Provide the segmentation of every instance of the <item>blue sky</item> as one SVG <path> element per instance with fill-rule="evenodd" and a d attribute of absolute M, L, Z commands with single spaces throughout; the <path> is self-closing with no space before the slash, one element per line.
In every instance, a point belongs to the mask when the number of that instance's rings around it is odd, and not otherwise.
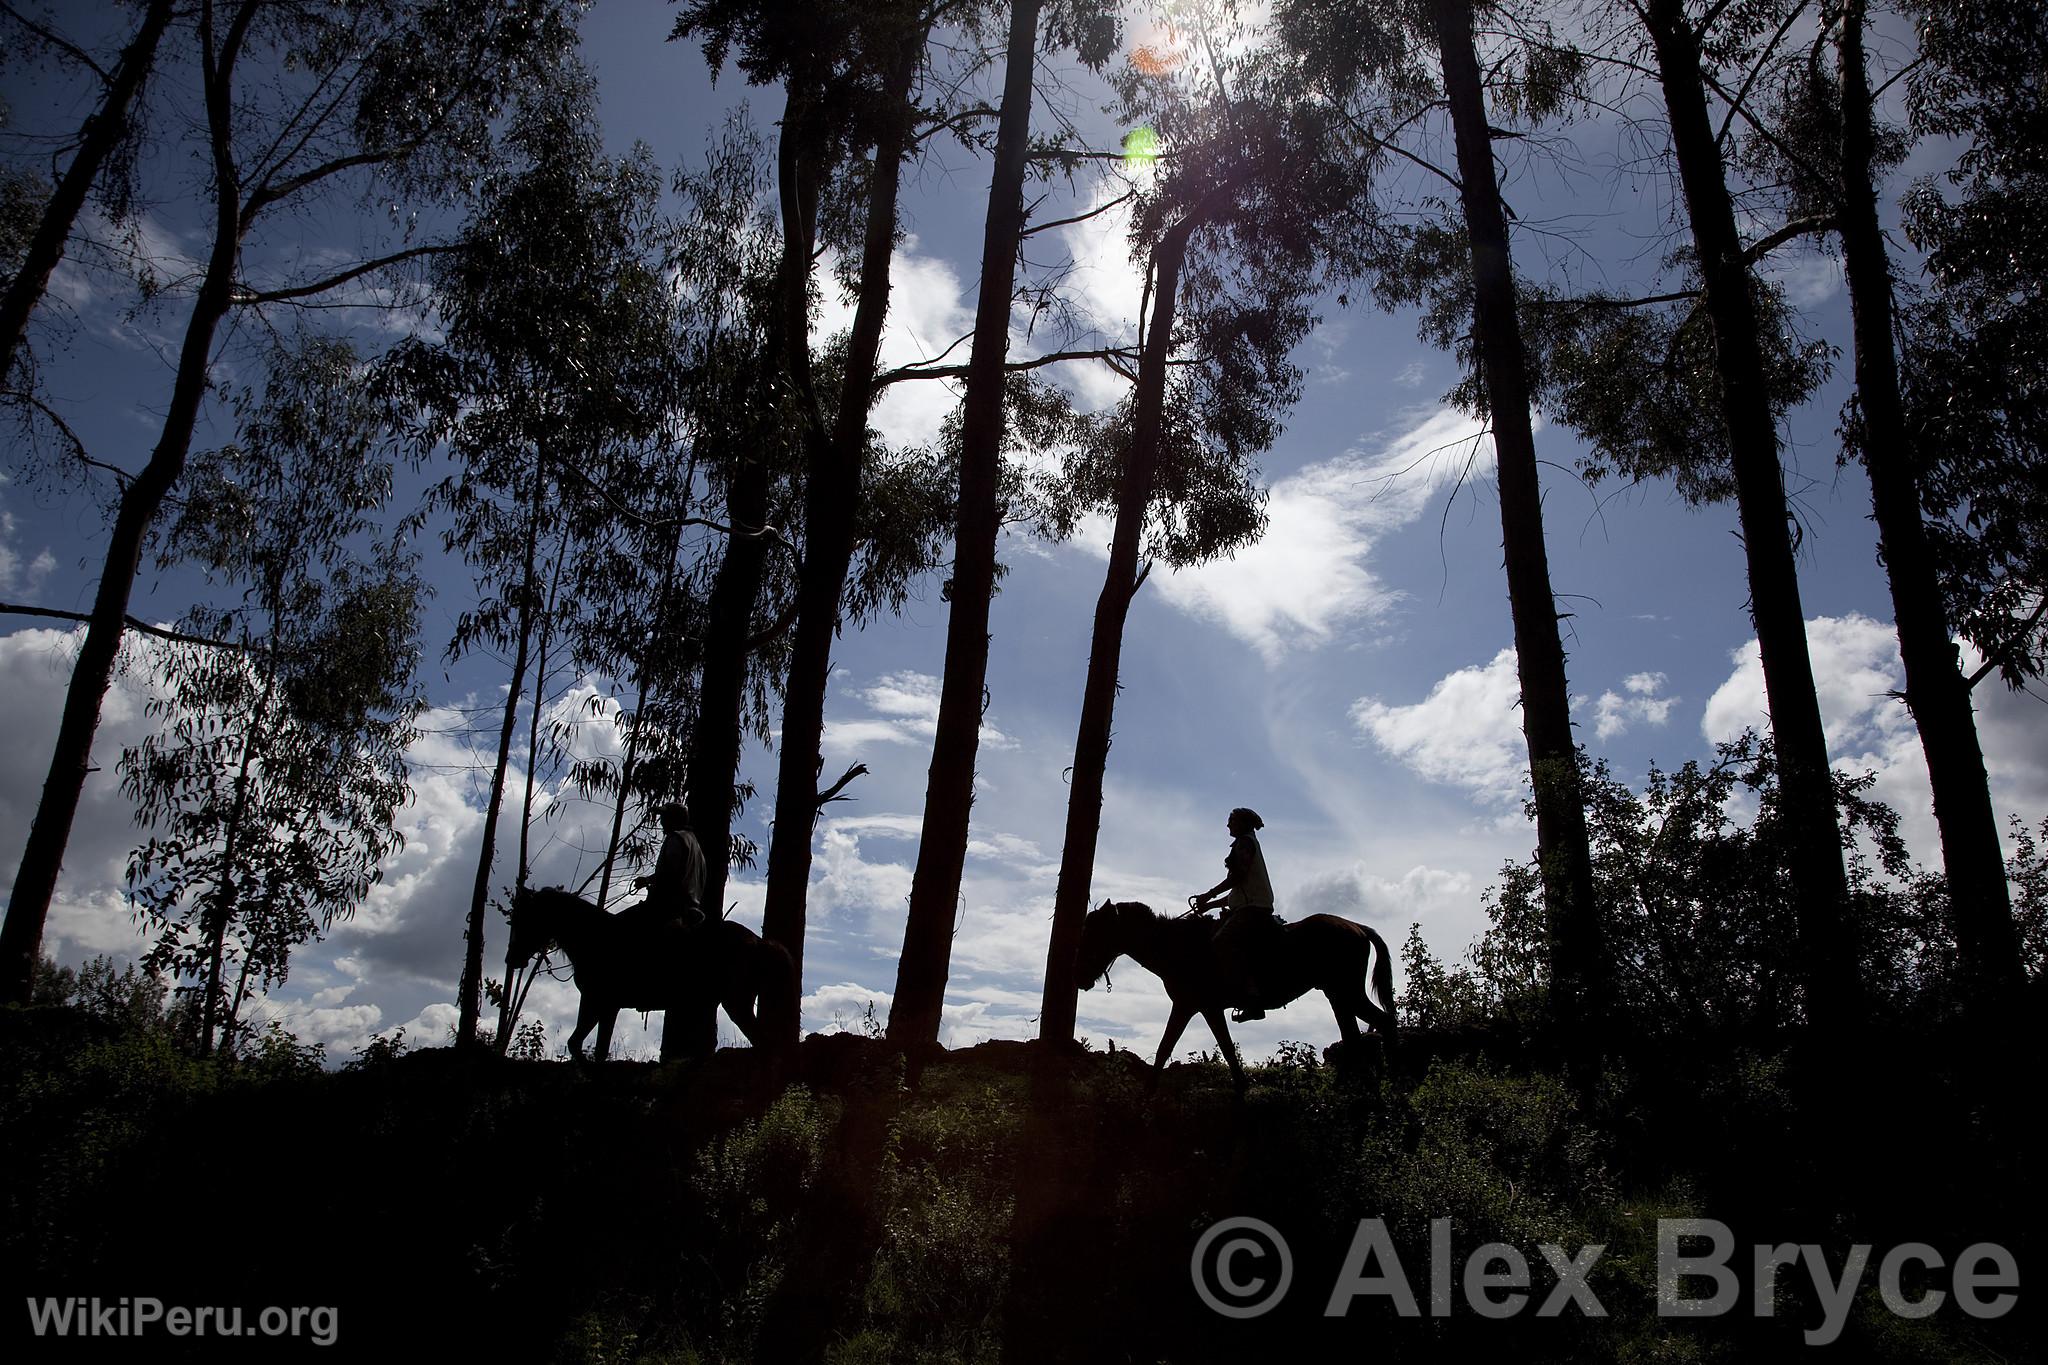
<path fill-rule="evenodd" d="M 1441 406 L 1454 366 L 1416 341 L 1413 318 L 1336 307 L 1301 351 L 1309 382 L 1266 466 L 1271 520 L 1266 539 L 1226 562 L 1150 579 L 1132 608 L 1093 894 L 1175 907 L 1219 878 L 1229 808 L 1256 807 L 1283 915 L 1329 910 L 1365 918 L 1397 945 L 1413 921 L 1441 955 L 1458 956 L 1483 927 L 1482 892 L 1534 843 L 1520 810 L 1523 757 L 1490 457 L 1471 421 Z M 1552 581 L 1572 615 L 1566 640 L 1581 740 L 1628 779 L 1685 761 L 1764 717 L 1732 507 L 1686 508 L 1667 485 L 1593 489 L 1545 468 Z M 989 708 L 945 1032 L 952 1044 L 1032 1034 L 1089 633 L 1108 529 L 1087 524 L 1069 545 L 1006 537 L 1007 577 L 994 607 Z M 356 918 L 297 956 L 290 982 L 261 1008 L 340 1056 L 398 1025 L 419 1043 L 446 1038 L 476 851 L 493 713 L 504 693 L 493 663 L 430 670 L 435 711 L 418 749 L 407 846 Z M 885 1015 L 913 864 L 947 617 L 934 581 L 901 614 L 843 639 L 828 708 L 827 775 L 858 759 L 872 770 L 820 825 L 805 989 L 809 1027 L 855 1022 L 870 999 Z M 1822 394 L 1788 421 L 1786 463 L 1805 529 L 1801 581 L 1832 750 L 1843 766 L 1876 769 L 1922 860 L 1937 856 L 1916 735 L 1888 691 L 1900 684 L 1863 478 L 1835 461 L 1847 359 Z M 1571 177 L 1517 164 L 1506 185 L 1525 227 L 1516 244 L 1521 269 L 1621 287 L 1646 279 L 1682 222 L 1661 179 L 1612 177 L 1631 147 L 1622 133 L 1596 120 L 1570 131 Z M 139 464 L 169 388 L 165 343 L 183 324 L 177 291 L 140 316 L 80 272 L 69 274 L 49 365 L 52 391 L 102 458 Z M 771 129 L 780 98 L 728 77 L 712 89 L 694 48 L 666 43 L 670 6 L 624 0 L 597 7 L 585 34 L 614 148 L 645 139 L 665 168 L 695 160 L 730 101 L 749 98 L 757 128 Z M 970 326 L 987 165 L 951 149 L 911 177 L 886 360 L 898 363 L 940 350 Z M 146 651 L 111 698 L 46 946 L 64 961 L 140 947 L 119 886 L 134 831 L 112 777 L 119 748 L 143 733 Z M 0 597 L 72 609 L 89 605 L 103 521 L 92 499 L 39 482 L 12 450 L 0 499 Z M 15 720 L 0 736 L 0 873 L 10 878 L 48 759 L 72 635 L 5 617 L 0 674 Z M 1985 683 L 1977 696 L 1998 809 L 2037 822 L 2048 809 L 2048 750 L 2040 701 Z M 1115 335 L 1135 303 L 1136 284 L 1110 216 L 1060 237 L 1080 267 L 1074 288 Z M 1162 993 L 1128 963 L 1082 1001 L 1081 1032 L 1150 1051 L 1166 1016 Z M 1777 264 L 1809 333 L 1847 344 L 1846 307 L 1833 261 L 1804 247 Z M 542 834 L 541 880 L 581 882 L 599 813 L 574 805 Z M 899 440 L 930 435 L 956 396 L 931 382 L 897 387 L 875 423 Z M 1284 1039 L 1333 1040 L 1329 1011 L 1313 997 L 1240 1034 L 1255 1056 Z M 438 563 L 428 649 L 435 657 L 469 590 L 458 567 Z M 169 192 L 148 218 L 149 249 L 169 259 L 199 250 Z M 189 581 L 144 573 L 135 612 L 168 621 L 186 605 Z M 574 1010 L 573 986 L 543 980 L 531 1003 L 559 1039 Z M 274 262 L 331 248 L 332 223 L 258 245 Z M 744 824 L 765 845 L 773 755 L 756 748 L 746 768 L 765 788 Z M 25 120 L 77 118 L 26 85 L 8 94 Z M 1106 144 L 1119 135 L 1078 87 L 1063 104 Z M 1568 432 L 1539 428 L 1539 455 L 1569 468 L 1578 449 Z M 1112 400 L 1117 383 L 1100 370 L 1064 379 L 1090 402 Z M 759 880 L 742 872 L 731 889 L 739 917 L 758 924 Z M 620 1022 L 626 1052 L 651 1051 L 659 1036 Z M 560 678 L 567 708 L 607 681 Z M 1062 188 L 1039 217 L 1073 211 Z M 1906 174 L 1940 169 L 1933 151 Z"/>

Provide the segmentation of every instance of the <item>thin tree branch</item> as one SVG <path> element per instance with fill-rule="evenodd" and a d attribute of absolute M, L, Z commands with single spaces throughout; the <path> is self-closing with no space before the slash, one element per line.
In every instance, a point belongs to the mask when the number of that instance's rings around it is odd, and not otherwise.
<path fill-rule="evenodd" d="M 152 624 L 129 614 L 123 618 L 128 629 L 174 642 L 260 653 L 260 651 L 235 641 L 195 635 Z M 92 619 L 90 613 L 69 610 L 0 602 L 0 614 L 58 619 L 88 624 Z"/>
<path fill-rule="evenodd" d="M 43 40 L 88 68 L 105 84 L 112 84 L 112 77 L 89 54 L 57 33 L 33 21 L 19 12 L 11 4 L 0 3 L 0 11 Z"/>
<path fill-rule="evenodd" d="M 799 613 L 799 600 L 794 594 L 775 620 L 747 639 L 745 647 L 748 652 L 762 648 L 787 632 L 795 622 Z"/>
<path fill-rule="evenodd" d="M 1790 241 L 1805 235 L 1816 235 L 1835 230 L 1837 222 L 1832 214 L 1818 214 L 1792 220 L 1746 247 L 1743 253 L 1744 263 L 1753 265 L 1770 252 Z"/>
<path fill-rule="evenodd" d="M 1999 668 L 2012 651 L 2007 650 L 1986 659 L 1977 670 L 1966 679 L 1966 690 L 1973 690 L 1981 681 Z M 2042 600 L 2020 628 L 2022 634 L 2033 629 L 2048 612 L 2048 594 Z"/>
<path fill-rule="evenodd" d="M 325 279 L 306 284 L 259 292 L 250 290 L 245 286 L 237 286 L 232 301 L 239 305 L 261 304 L 293 300 L 317 294 L 383 268 L 416 258 L 464 251 L 466 247 L 458 242 L 415 247 L 364 263 Z"/>
<path fill-rule="evenodd" d="M 1019 234 L 1021 239 L 1056 228 L 1086 221 L 1128 202 L 1136 196 L 1136 190 L 1132 189 L 1096 208 L 1073 216 L 1049 221 L 1024 230 Z"/>
<path fill-rule="evenodd" d="M 848 768 L 845 772 L 834 784 L 817 794 L 816 805 L 821 808 L 825 804 L 835 801 L 850 799 L 841 795 L 842 790 L 859 776 L 867 775 L 870 771 L 864 763 L 856 763 Z"/>
<path fill-rule="evenodd" d="M 1769 43 L 1764 48 L 1742 83 L 1716 136 L 1716 145 L 1725 145 L 1738 107 L 1747 95 L 1782 40 L 1806 8 L 1805 0 L 1801 0 L 1787 14 Z M 1723 0 L 1699 27 L 1702 33 L 1728 1 Z"/>
<path fill-rule="evenodd" d="M 244 206 L 242 216 L 246 220 L 273 204 L 320 180 L 358 166 L 374 165 L 391 159 L 417 147 L 418 143 L 414 142 L 337 158 L 284 181 L 265 185 L 253 192 Z"/>
<path fill-rule="evenodd" d="M 1007 362 L 1004 368 L 1004 373 L 1018 373 L 1072 360 L 1101 360 L 1114 366 L 1116 361 L 1129 358 L 1133 353 L 1130 348 L 1115 347 L 1099 349 L 1054 352 L 1026 360 Z M 933 378 L 963 378 L 970 368 L 966 364 L 926 368 L 931 362 L 920 362 L 879 374 L 875 382 L 877 388 L 906 380 Z"/>

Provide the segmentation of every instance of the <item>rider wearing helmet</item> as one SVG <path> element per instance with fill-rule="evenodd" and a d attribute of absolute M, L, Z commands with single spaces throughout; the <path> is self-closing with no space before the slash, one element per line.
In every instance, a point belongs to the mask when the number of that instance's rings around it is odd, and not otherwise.
<path fill-rule="evenodd" d="M 1258 813 L 1242 806 L 1231 811 L 1226 824 L 1232 840 L 1223 881 L 1190 899 L 1195 910 L 1206 910 L 1222 898 L 1227 910 L 1214 941 L 1214 952 L 1245 1006 L 1232 1015 L 1239 1023 L 1265 1017 L 1259 1003 L 1263 992 L 1252 971 L 1264 940 L 1274 926 L 1274 894 L 1256 832 L 1264 826 Z"/>

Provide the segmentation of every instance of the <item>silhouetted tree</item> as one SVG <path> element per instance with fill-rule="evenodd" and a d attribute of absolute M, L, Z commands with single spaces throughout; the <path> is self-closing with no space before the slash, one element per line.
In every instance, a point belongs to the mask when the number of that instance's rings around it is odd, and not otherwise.
<path fill-rule="evenodd" d="M 1911 6 L 1919 28 L 1920 56 L 1907 81 L 1914 131 L 1956 141 L 1961 149 L 1943 187 L 1930 177 L 1911 186 L 1901 201 L 1907 235 L 1924 254 L 1930 288 L 1903 312 L 1905 401 L 1928 523 L 1951 623 L 1984 660 L 1970 680 L 1973 686 L 1996 671 L 2014 688 L 2048 670 L 2048 492 L 2044 492 L 2042 433 L 2048 430 L 2048 348 L 2039 325 L 2048 297 L 2040 265 L 2048 242 L 2048 156 L 2041 130 L 2048 119 L 2038 73 L 2048 56 L 2048 33 L 2033 10 L 1977 0 Z"/>
<path fill-rule="evenodd" d="M 69 41 L 9 7 L 4 16 L 11 26 L 24 30 L 30 40 L 58 49 L 89 68 L 100 84 L 101 97 L 77 133 L 72 159 L 43 202 L 34 227 L 23 243 L 20 258 L 0 300 L 0 385 L 8 382 L 32 313 L 41 301 L 95 182 L 133 132 L 132 109 L 156 61 L 157 51 L 175 13 L 174 0 L 149 0 L 133 33 L 111 71 L 105 70 Z M 129 196 L 119 188 L 110 198 L 124 206 Z"/>
<path fill-rule="evenodd" d="M 1708 116 L 1700 30 L 1680 0 L 1649 0 L 1643 13 L 1671 126 L 1672 151 L 1684 192 L 1720 385 L 1721 414 L 1741 523 L 1750 594 L 1791 832 L 1791 867 L 1800 892 L 1802 951 L 1809 1018 L 1821 1030 L 1840 1031 L 1858 1011 L 1853 949 L 1846 939 L 1846 878 L 1830 792 L 1830 770 L 1807 643 L 1754 284 L 1736 222 L 1722 150 Z"/>
<path fill-rule="evenodd" d="M 1473 10 L 1468 0 L 1435 0 L 1432 13 L 1455 138 L 1460 188 L 1471 260 L 1475 336 L 1496 456 L 1505 559 L 1514 629 L 1523 728 L 1529 757 L 1551 955 L 1553 1012 L 1568 1038 L 1581 1043 L 1604 1011 L 1606 966 L 1593 899 L 1591 862 L 1570 712 L 1570 694 L 1544 540 L 1541 493 L 1507 222 L 1495 174 L 1493 147 L 1473 33 Z"/>
<path fill-rule="evenodd" d="M 355 383 L 356 356 L 345 344 L 312 341 L 276 361 L 263 399 L 245 398 L 239 443 L 196 459 L 185 505 L 168 538 L 163 557 L 198 561 L 218 586 L 244 589 L 240 607 L 195 609 L 188 624 L 238 647 L 174 644 L 160 651 L 161 692 L 147 707 L 164 728 L 122 755 L 123 791 L 136 802 L 138 822 L 160 829 L 130 859 L 129 891 L 159 937 L 146 959 L 150 968 L 198 978 L 198 1047 L 203 1054 L 235 1036 L 240 1009 L 251 993 L 285 979 L 290 949 L 353 910 L 376 879 L 381 858 L 401 843 L 392 819 L 409 795 L 404 755 L 420 703 L 413 687 L 422 586 L 403 547 L 388 544 L 366 560 L 351 548 L 388 497 L 392 464 L 376 453 L 388 423 L 381 402 Z"/>
<path fill-rule="evenodd" d="M 444 337 L 403 347 L 386 368 L 427 414 L 419 439 L 448 446 L 458 469 L 434 488 L 428 504 L 448 515 L 443 541 L 472 565 L 490 594 L 460 617 L 448 650 L 451 659 L 487 642 L 512 654 L 465 937 L 456 1039 L 475 1043 L 481 1007 L 485 914 L 518 709 L 525 700 L 528 664 L 552 587 L 539 581 L 544 539 L 561 527 L 569 576 L 583 581 L 609 573 L 619 518 L 606 497 L 630 496 L 615 476 L 622 450 L 637 451 L 662 429 L 677 392 L 673 311 L 656 241 L 658 180 L 643 152 L 614 162 L 601 153 L 592 81 L 578 74 L 561 80 L 555 99 L 529 101 L 506 128 L 505 143 L 517 160 L 483 179 L 460 249 L 441 259 L 434 273 Z"/>
<path fill-rule="evenodd" d="M 938 718 L 903 944 L 887 1034 L 900 1047 L 930 1046 L 937 1043 L 968 836 L 987 671 L 989 613 L 995 583 L 1009 324 L 1018 247 L 1026 216 L 1023 200 L 1041 0 L 1012 0 L 997 140 L 985 222 L 974 334 L 962 407 L 958 509 L 949 593 L 948 633 Z M 1108 57 L 1118 35 L 1113 20 L 1090 5 L 1054 6 L 1056 36 L 1071 36 L 1084 62 L 1099 67 Z"/>
<path fill-rule="evenodd" d="M 367 3 L 341 9 L 280 7 L 249 0 L 227 6 L 201 0 L 196 20 L 199 84 L 195 103 L 203 112 L 211 231 L 204 272 L 193 297 L 159 439 L 144 467 L 123 484 L 89 623 L 67 694 L 48 776 L 18 869 L 0 944 L 0 999 L 23 1000 L 89 764 L 92 738 L 126 624 L 127 605 L 150 525 L 183 475 L 195 427 L 211 380 L 217 331 L 231 309 L 305 300 L 434 249 L 416 244 L 323 276 L 257 287 L 241 279 L 242 248 L 259 226 L 328 192 L 379 184 L 397 200 L 454 197 L 492 153 L 491 123 L 513 99 L 546 92 L 575 36 L 572 10 L 554 0 L 527 0 L 512 6 L 448 0 L 427 4 Z"/>
<path fill-rule="evenodd" d="M 1076 742 L 1040 1020 L 1040 1038 L 1058 1042 L 1073 1038 L 1077 995 L 1074 956 L 1089 902 L 1125 624 L 1135 592 L 1157 561 L 1176 568 L 1228 553 L 1264 526 L 1254 462 L 1279 434 L 1282 417 L 1299 392 L 1302 372 L 1288 357 L 1312 324 L 1311 303 L 1330 258 L 1372 227 L 1362 175 L 1369 163 L 1334 154 L 1325 111 L 1273 78 L 1269 54 L 1253 51 L 1225 67 L 1199 62 L 1176 80 L 1172 65 L 1150 53 L 1121 80 L 1125 118 L 1159 135 L 1156 183 L 1142 196 L 1133 222 L 1138 244 L 1149 244 L 1145 296 L 1152 302 L 1134 394 L 1081 445 L 1062 500 L 1069 519 L 1088 506 L 1106 505 L 1116 518 L 1103 587 L 1098 598 Z"/>
<path fill-rule="evenodd" d="M 1895 319 L 1891 265 L 1878 215 L 1876 121 L 1864 55 L 1864 0 L 1844 0 L 1838 18 L 1839 224 L 1852 311 L 1857 411 L 1848 434 L 1869 476 L 1882 558 L 1890 586 L 1906 681 L 1904 699 L 1915 720 L 1929 772 L 1956 934 L 1966 968 L 1994 1017 L 2000 1017 L 2023 984 L 1998 829 L 1970 699 L 1923 521 L 1923 501 L 1894 347 Z"/>

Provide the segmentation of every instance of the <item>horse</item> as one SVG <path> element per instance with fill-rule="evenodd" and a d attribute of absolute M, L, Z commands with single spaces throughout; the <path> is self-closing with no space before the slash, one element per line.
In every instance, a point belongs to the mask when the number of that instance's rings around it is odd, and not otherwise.
<path fill-rule="evenodd" d="M 1258 1001 L 1235 999 L 1232 979 L 1212 951 L 1218 923 L 1202 916 L 1162 917 L 1143 903 L 1106 901 L 1085 918 L 1075 961 L 1083 989 L 1092 989 L 1118 957 L 1127 955 L 1162 979 L 1173 1005 L 1148 1086 L 1155 1088 L 1172 1051 L 1192 1017 L 1199 1012 L 1208 1023 L 1229 1064 L 1237 1091 L 1245 1089 L 1245 1076 L 1225 1020 L 1227 1006 L 1278 1008 L 1312 990 L 1322 990 L 1335 1012 L 1347 1053 L 1360 1042 L 1359 1019 L 1390 1043 L 1396 1031 L 1390 950 L 1370 926 L 1322 913 L 1283 926 L 1267 948 L 1258 976 L 1265 993 Z M 1366 990 L 1370 954 L 1372 993 Z"/>
<path fill-rule="evenodd" d="M 744 924 L 722 919 L 694 928 L 631 910 L 614 915 L 562 888 L 521 888 L 512 900 L 509 960 L 517 969 L 552 941 L 569 957 L 580 994 L 579 1020 L 567 1043 L 574 1061 L 584 1062 L 583 1042 L 594 1025 L 598 1030 L 595 1060 L 605 1061 L 619 1009 L 691 1011 L 687 1040 L 691 1052 L 708 1053 L 715 1044 L 715 1010 L 720 1004 L 752 1044 L 765 1048 L 767 1037 L 761 1015 L 791 1002 L 796 984 L 792 957 L 781 945 L 763 940 Z"/>

